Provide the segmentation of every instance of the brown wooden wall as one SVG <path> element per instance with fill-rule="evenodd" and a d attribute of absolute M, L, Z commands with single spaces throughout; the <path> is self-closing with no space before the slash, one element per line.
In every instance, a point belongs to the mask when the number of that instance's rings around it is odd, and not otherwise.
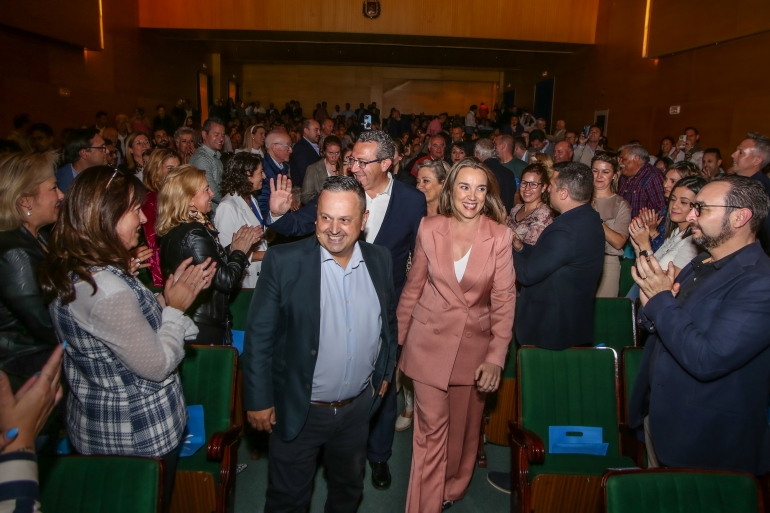
<path fill-rule="evenodd" d="M 595 110 L 609 109 L 608 134 L 610 144 L 615 148 L 631 139 L 639 139 L 649 150 L 657 152 L 660 139 L 667 135 L 677 137 L 688 124 L 697 127 L 701 135 L 701 147 L 716 146 L 729 156 L 748 131 L 757 131 L 770 134 L 770 69 L 765 64 L 770 57 L 770 32 L 657 59 L 645 59 L 641 57 L 646 0 L 627 0 L 620 2 L 601 0 L 595 46 L 553 65 L 549 76 L 556 76 L 554 119 L 565 119 L 569 128 L 577 129 L 592 122 Z M 669 115 L 669 106 L 681 105 L 680 115 Z"/>
<path fill-rule="evenodd" d="M 770 30 L 770 3 L 766 0 L 733 0 L 729 1 L 699 0 L 650 0 L 650 27 L 648 43 L 648 56 L 654 58 L 682 51 L 724 42 Z"/>
<path fill-rule="evenodd" d="M 137 5 L 129 0 L 103 0 L 104 18 L 104 51 L 86 51 L 82 48 L 0 26 L 0 48 L 4 49 L 0 65 L 0 137 L 6 137 L 12 130 L 11 118 L 18 113 L 31 114 L 32 122 L 47 122 L 58 135 L 62 128 L 93 124 L 97 110 L 107 110 L 111 125 L 117 113 L 131 115 L 137 106 L 154 115 L 156 104 L 165 103 L 169 109 L 180 96 L 196 100 L 198 70 L 205 72 L 203 53 L 198 53 L 197 45 L 168 43 L 139 32 Z M 69 90 L 69 96 L 60 96 L 60 87 Z"/>
<path fill-rule="evenodd" d="M 424 68 L 401 68 L 358 66 L 313 65 L 243 65 L 243 99 L 247 102 L 258 100 L 264 105 L 272 101 L 280 108 L 291 99 L 299 100 L 305 113 L 312 112 L 318 102 L 327 101 L 331 110 L 338 103 L 343 111 L 344 104 L 349 102 L 354 110 L 361 102 L 368 103 L 375 101 L 385 115 L 389 112 L 391 107 L 396 107 L 404 114 L 425 112 L 434 114 L 443 111 L 465 115 L 469 106 L 473 103 L 485 102 L 491 106 L 494 102 L 494 87 L 499 81 L 499 72 L 493 71 L 448 70 Z"/>
<path fill-rule="evenodd" d="M 140 26 L 147 28 L 218 29 L 387 34 L 406 34 L 432 36 L 583 43 L 593 43 L 598 0 L 546 0 L 530 1 L 490 0 L 485 2 L 462 0 L 381 0 L 382 10 L 379 18 L 372 20 L 362 16 L 362 0 L 232 0 L 225 2 L 212 2 L 208 0 L 139 0 Z"/>
<path fill-rule="evenodd" d="M 10 0 L 2 3 L 2 24 L 56 40 L 92 50 L 98 50 L 102 48 L 102 32 L 101 23 L 102 7 L 101 0 L 80 0 L 73 2 L 69 2 L 53 0 L 28 0 L 16 1 Z M 3 47 L 7 52 L 9 47 Z"/>

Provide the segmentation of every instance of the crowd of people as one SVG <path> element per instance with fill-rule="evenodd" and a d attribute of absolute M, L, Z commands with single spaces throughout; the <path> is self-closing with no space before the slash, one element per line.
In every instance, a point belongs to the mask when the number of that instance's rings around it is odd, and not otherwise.
<path fill-rule="evenodd" d="M 19 114 L 9 137 L 0 141 L 0 309 L 2 349 L 0 368 L 0 482 L 10 481 L 6 464 L 34 465 L 34 437 L 41 430 L 55 438 L 62 423 L 76 453 L 147 456 L 165 462 L 164 509 L 168 510 L 187 412 L 178 372 L 185 344 L 232 345 L 230 301 L 241 289 L 253 293 L 243 351 L 243 409 L 252 428 L 271 433 L 266 511 L 298 511 L 309 506 L 318 453 L 324 449 L 329 511 L 357 511 L 367 459 L 374 488 L 385 491 L 391 484 L 390 460 L 395 432 L 415 426 L 406 512 L 444 511 L 464 497 L 473 474 L 486 395 L 497 391 L 511 342 L 554 350 L 594 345 L 594 297 L 618 297 L 623 259 L 634 259 L 632 299 L 638 302 L 640 327 L 649 334 L 629 413 L 632 425 L 644 433 L 650 465 L 735 470 L 762 475 L 770 470 L 766 409 L 770 395 L 770 222 L 769 137 L 750 132 L 726 163 L 717 148 L 701 149 L 698 130 L 688 126 L 679 138 L 664 137 L 655 156 L 636 140 L 611 149 L 600 125 L 573 132 L 560 119 L 550 131 L 547 122 L 511 105 L 472 105 L 467 115 L 404 116 L 395 108 L 384 118 L 374 102 L 355 110 L 319 103 L 309 116 L 295 100 L 283 108 L 216 100 L 205 119 L 182 98 L 168 114 L 161 104 L 152 120 L 138 107 L 132 117 L 97 112 L 94 125 L 64 130 L 58 151 L 52 127 Z M 490 484 L 511 493 L 510 473 L 489 472 Z M 62 395 L 61 379 L 67 382 L 64 408 L 53 408 Z M 23 491 L 34 485 L 29 477 L 14 482 Z M 397 411 L 399 385 L 405 396 L 403 412 Z"/>

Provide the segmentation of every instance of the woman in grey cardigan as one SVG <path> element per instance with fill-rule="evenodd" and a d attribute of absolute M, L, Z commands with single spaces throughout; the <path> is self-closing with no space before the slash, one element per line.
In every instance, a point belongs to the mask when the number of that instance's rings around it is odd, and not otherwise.
<path fill-rule="evenodd" d="M 331 135 L 325 138 L 322 146 L 321 153 L 322 159 L 307 168 L 300 197 L 302 204 L 307 204 L 320 193 L 324 181 L 328 176 L 342 175 L 342 143 L 338 137 Z"/>

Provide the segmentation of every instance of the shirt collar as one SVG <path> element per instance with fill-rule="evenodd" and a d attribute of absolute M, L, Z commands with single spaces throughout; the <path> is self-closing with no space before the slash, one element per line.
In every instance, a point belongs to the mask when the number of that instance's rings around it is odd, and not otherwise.
<path fill-rule="evenodd" d="M 216 158 L 219 158 L 221 154 L 220 153 L 219 151 L 214 150 L 206 145 L 204 144 L 200 146 L 200 147 L 202 151 Z"/>
<path fill-rule="evenodd" d="M 350 260 L 348 264 L 348 269 L 352 269 L 358 267 L 359 264 L 364 261 L 359 242 L 357 241 L 354 246 L 353 253 Z M 321 263 L 323 264 L 329 261 L 333 261 L 338 265 L 339 265 L 329 251 L 322 246 L 320 246 L 321 256 Z"/>
<path fill-rule="evenodd" d="M 390 197 L 392 193 L 393 181 L 392 174 L 390 173 L 386 173 L 388 180 L 388 184 L 384 190 L 376 195 L 375 198 L 384 195 Z M 370 198 L 367 193 L 366 197 L 369 198 L 367 199 L 373 200 L 374 198 Z"/>
<path fill-rule="evenodd" d="M 303 137 L 316 151 L 320 153 L 319 146 L 317 143 L 315 143 L 312 141 L 303 136 Z"/>
<path fill-rule="evenodd" d="M 283 169 L 283 164 L 279 163 L 274 159 L 272 155 L 269 155 L 272 161 L 274 162 L 275 166 L 279 168 L 279 169 Z"/>

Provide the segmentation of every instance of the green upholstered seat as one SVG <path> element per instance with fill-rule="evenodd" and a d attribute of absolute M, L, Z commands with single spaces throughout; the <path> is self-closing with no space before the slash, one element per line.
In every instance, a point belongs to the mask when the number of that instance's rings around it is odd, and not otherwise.
<path fill-rule="evenodd" d="M 635 265 L 635 260 L 631 259 L 621 259 L 621 269 L 619 286 L 619 290 L 618 297 L 625 297 L 635 283 L 632 278 L 631 269 Z"/>
<path fill-rule="evenodd" d="M 622 367 L 621 371 L 623 378 L 623 382 L 624 404 L 627 405 L 632 393 L 634 385 L 643 354 L 643 348 L 624 348 L 622 354 Z"/>
<path fill-rule="evenodd" d="M 230 308 L 233 318 L 232 329 L 236 330 L 245 331 L 247 323 L 249 309 L 254 290 L 255 289 L 239 289 L 230 299 Z"/>
<path fill-rule="evenodd" d="M 642 471 L 611 473 L 606 476 L 603 483 L 607 512 L 614 513 L 756 513 L 761 512 L 757 478 L 746 474 L 732 473 L 667 470 Z"/>
<path fill-rule="evenodd" d="M 594 326 L 594 345 L 604 344 L 604 346 L 613 348 L 619 353 L 624 347 L 635 346 L 635 328 L 633 302 L 626 298 L 596 298 L 595 303 Z"/>
<path fill-rule="evenodd" d="M 601 475 L 607 468 L 636 467 L 632 459 L 620 456 L 619 441 L 619 425 L 617 405 L 616 354 L 614 350 L 606 348 L 586 349 L 579 348 L 556 351 L 524 347 L 518 351 L 520 388 L 520 425 L 538 435 L 545 446 L 545 460 L 543 464 L 530 464 L 530 472 L 536 473 Z M 605 457 L 583 455 L 549 454 L 549 426 L 569 426 L 601 427 L 603 431 L 603 442 L 609 444 Z"/>
<path fill-rule="evenodd" d="M 41 491 L 41 510 L 47 513 L 71 513 L 76 512 L 99 513 L 157 513 L 159 509 L 159 495 L 161 475 L 159 461 L 151 458 L 108 456 L 66 456 L 68 457 L 41 458 L 39 464 L 39 475 Z"/>
<path fill-rule="evenodd" d="M 179 369 L 185 400 L 188 405 L 203 405 L 206 438 L 210 438 L 213 433 L 228 430 L 232 424 L 231 416 L 234 398 L 235 368 L 237 357 L 237 350 L 231 347 L 215 346 L 187 345 L 185 357 Z M 191 457 L 180 458 L 178 466 L 179 471 L 204 471 L 212 474 L 218 483 L 220 463 L 208 461 L 206 457 L 206 447 L 204 446 Z"/>

